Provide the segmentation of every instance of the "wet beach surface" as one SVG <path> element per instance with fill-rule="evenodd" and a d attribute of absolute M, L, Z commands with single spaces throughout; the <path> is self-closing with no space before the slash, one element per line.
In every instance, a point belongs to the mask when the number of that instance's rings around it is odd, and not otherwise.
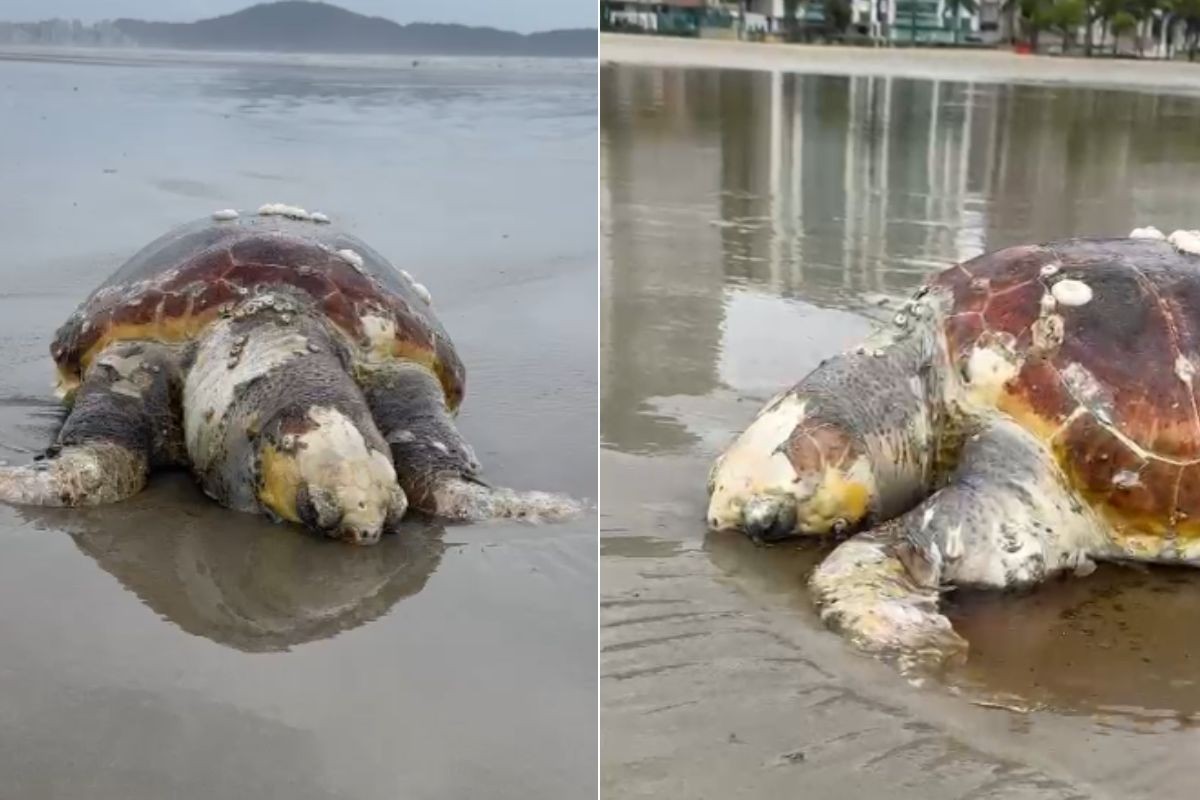
<path fill-rule="evenodd" d="M 375 548 L 355 549 L 213 506 L 184 475 L 164 475 L 139 497 L 116 507 L 75 511 L 0 508 L 5 557 L 0 560 L 0 795 L 16 797 L 554 798 L 587 796 L 595 785 L 595 512 L 561 525 L 484 524 L 443 528 L 415 518 Z M 50 394 L 49 339 L 78 301 L 134 251 L 169 228 L 217 209 L 280 201 L 323 211 L 424 282 L 468 369 L 468 387 L 460 424 L 495 483 L 559 491 L 595 501 L 595 62 L 551 60 L 236 58 L 80 56 L 24 51 L 0 56 L 0 458 L 18 464 L 49 442 L 61 416 Z"/>
<path fill-rule="evenodd" d="M 947 609 L 973 647 L 969 662 L 936 675 L 910 676 L 853 652 L 818 624 L 803 587 L 809 571 L 828 551 L 817 543 L 758 548 L 739 535 L 706 533 L 704 484 L 709 462 L 772 394 L 859 339 L 929 273 L 1000 246 L 1080 235 L 1124 235 L 1139 224 L 1170 230 L 1200 225 L 1200 100 L 1102 89 L 605 64 L 601 80 L 601 611 L 602 783 L 607 796 L 750 797 L 1188 797 L 1194 794 L 1194 754 L 1200 746 L 1200 646 L 1193 631 L 1200 616 L 1200 571 L 1103 566 L 1088 578 L 1061 580 L 1019 597 L 955 593 Z"/>

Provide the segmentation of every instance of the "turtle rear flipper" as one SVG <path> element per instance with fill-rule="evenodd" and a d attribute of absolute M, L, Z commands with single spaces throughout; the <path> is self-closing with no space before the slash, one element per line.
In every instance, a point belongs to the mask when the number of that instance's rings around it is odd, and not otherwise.
<path fill-rule="evenodd" d="M 179 381 L 177 365 L 169 349 L 156 344 L 128 341 L 112 344 L 93 360 L 75 396 L 74 406 L 55 442 L 43 459 L 27 466 L 0 468 L 0 500 L 21 505 L 62 506 L 96 505 L 120 501 L 138 493 L 144 487 L 150 467 L 182 464 L 182 441 L 179 422 Z"/>
<path fill-rule="evenodd" d="M 413 508 L 442 518 L 465 521 L 495 518 L 513 518 L 542 521 L 568 518 L 578 513 L 581 505 L 564 495 L 535 491 L 521 491 L 490 486 L 478 477 L 480 465 L 472 449 L 454 425 L 441 384 L 431 371 L 415 363 L 388 363 L 365 366 L 360 369 L 360 382 L 377 425 L 390 447 L 399 482 Z"/>
<path fill-rule="evenodd" d="M 1026 588 L 1068 568 L 1084 573 L 1092 567 L 1091 557 L 1104 552 L 1103 528 L 1090 509 L 1076 498 L 1051 455 L 1041 442 L 1010 419 L 998 418 L 965 442 L 958 468 L 947 485 L 900 518 L 842 544 L 815 570 L 810 583 L 823 621 L 843 632 L 863 650 L 947 657 L 961 652 L 967 646 L 936 607 L 941 590 L 949 585 L 994 589 Z"/>

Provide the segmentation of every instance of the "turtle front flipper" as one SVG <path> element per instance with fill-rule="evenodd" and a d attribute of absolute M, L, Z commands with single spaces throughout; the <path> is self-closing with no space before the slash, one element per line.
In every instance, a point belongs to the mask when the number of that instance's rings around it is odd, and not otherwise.
<path fill-rule="evenodd" d="M 864 650 L 943 658 L 964 652 L 966 645 L 938 609 L 939 593 L 948 586 L 1005 589 L 1031 587 L 1053 574 L 1069 570 L 1085 573 L 1093 568 L 1091 557 L 1105 552 L 1105 527 L 1088 506 L 1077 499 L 1046 446 L 1011 420 L 1000 418 L 966 440 L 957 469 L 947 485 L 906 514 L 870 532 L 844 542 L 814 571 L 810 583 L 822 620 Z"/>
<path fill-rule="evenodd" d="M 441 384 L 433 373 L 421 365 L 409 363 L 367 365 L 360 368 L 360 381 L 378 427 L 389 444 L 399 481 L 412 507 L 425 513 L 449 519 L 467 521 L 494 518 L 514 518 L 542 521 L 558 520 L 578 514 L 580 507 L 577 502 L 562 495 L 537 491 L 520 491 L 489 486 L 478 477 L 480 466 L 473 451 L 454 425 Z"/>
<path fill-rule="evenodd" d="M 110 346 L 94 358 L 74 398 L 73 408 L 55 442 L 44 458 L 29 466 L 0 468 L 0 500 L 21 505 L 62 506 L 96 505 L 121 501 L 139 492 L 145 485 L 150 467 L 182 464 L 182 440 L 179 419 L 179 371 L 173 354 L 161 345 L 138 342 L 121 342 Z"/>

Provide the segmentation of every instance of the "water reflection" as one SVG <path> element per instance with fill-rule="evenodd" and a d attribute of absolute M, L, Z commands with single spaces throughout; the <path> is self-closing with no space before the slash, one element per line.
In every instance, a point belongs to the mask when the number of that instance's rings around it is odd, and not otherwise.
<path fill-rule="evenodd" d="M 1076 235 L 1125 233 L 1135 224 L 1195 225 L 1200 205 L 1192 189 L 1200 178 L 1200 105 L 1194 99 L 1110 91 L 860 77 L 605 66 L 601 77 L 603 277 L 603 439 L 607 446 L 634 452 L 687 449 L 703 438 L 684 421 L 663 413 L 653 398 L 708 395 L 722 388 L 758 395 L 766 384 L 759 369 L 748 385 L 741 383 L 736 366 L 768 355 L 799 368 L 807 359 L 786 355 L 813 345 L 825 355 L 842 336 L 860 331 L 857 323 L 821 316 L 818 308 L 868 311 L 879 297 L 905 294 L 931 272 L 1006 244 Z M 769 375 L 784 384 L 803 373 Z"/>
<path fill-rule="evenodd" d="M 156 613 L 188 632 L 246 652 L 282 651 L 312 641 L 326 639 L 379 618 L 400 601 L 421 591 L 440 563 L 444 547 L 441 528 L 410 522 L 395 536 L 388 536 L 373 548 L 353 548 L 309 536 L 289 526 L 274 525 L 253 515 L 233 513 L 202 498 L 184 475 L 164 476 L 153 489 L 119 506 L 75 510 L 23 509 L 20 513 L 34 524 L 67 531 L 79 548 Z"/>

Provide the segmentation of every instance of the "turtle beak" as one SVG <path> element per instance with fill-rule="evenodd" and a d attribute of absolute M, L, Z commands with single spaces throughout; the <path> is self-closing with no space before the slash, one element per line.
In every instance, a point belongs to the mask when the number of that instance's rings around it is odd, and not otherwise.
<path fill-rule="evenodd" d="M 752 540 L 759 544 L 776 542 L 796 535 L 797 512 L 794 502 L 790 502 L 790 498 L 760 496 L 752 499 L 744 506 L 741 527 Z"/>

